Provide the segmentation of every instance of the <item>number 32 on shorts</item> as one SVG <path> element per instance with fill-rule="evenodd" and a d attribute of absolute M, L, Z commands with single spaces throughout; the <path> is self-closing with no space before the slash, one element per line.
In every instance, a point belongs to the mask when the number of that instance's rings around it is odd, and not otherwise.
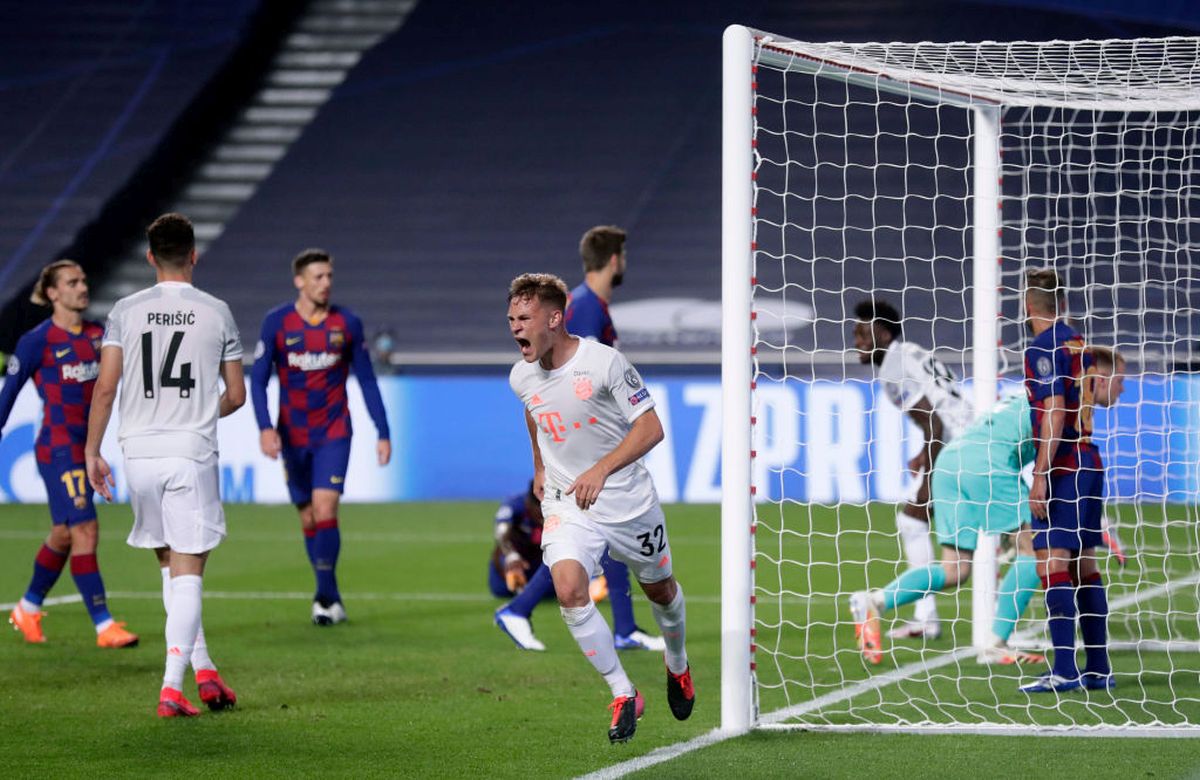
<path fill-rule="evenodd" d="M 644 556 L 652 556 L 663 551 L 666 547 L 664 526 L 660 523 L 650 532 L 637 535 L 636 537 L 641 543 L 640 553 Z"/>

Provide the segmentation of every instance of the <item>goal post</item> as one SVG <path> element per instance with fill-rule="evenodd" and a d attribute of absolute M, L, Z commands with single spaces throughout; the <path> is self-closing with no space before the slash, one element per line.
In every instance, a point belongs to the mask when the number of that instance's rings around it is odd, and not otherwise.
<path fill-rule="evenodd" d="M 805 43 L 734 24 L 723 38 L 722 289 L 722 730 L 794 724 L 807 728 L 1030 729 L 1200 734 L 1200 511 L 1200 419 L 1193 353 L 1200 343 L 1200 214 L 1200 38 L 996 43 Z M 1107 513 L 1127 531 L 1131 565 L 1106 565 L 1116 692 L 1047 701 L 1016 694 L 1017 681 L 1041 671 L 981 665 L 980 649 L 991 643 L 997 591 L 997 537 L 980 537 L 969 582 L 956 594 L 938 597 L 944 627 L 941 639 L 885 641 L 885 663 L 872 668 L 856 648 L 845 601 L 855 590 L 880 587 L 906 566 L 891 516 L 907 490 L 903 466 L 916 450 L 915 432 L 877 387 L 870 366 L 858 366 L 850 334 L 856 300 L 882 296 L 900 307 L 905 337 L 929 349 L 955 372 L 978 413 L 1020 387 L 1025 331 L 1020 299 L 1026 269 L 1055 267 L 1068 287 L 1068 312 L 1087 342 L 1117 348 L 1128 361 L 1126 397 L 1113 409 L 1097 411 L 1097 439 L 1107 466 Z M 1034 593 L 1027 627 L 1044 625 L 1041 590 Z M 783 328 L 757 328 L 766 317 L 779 318 Z M 1038 647 L 1037 630 L 1015 635 Z M 796 450 L 791 460 L 763 456 Z"/>

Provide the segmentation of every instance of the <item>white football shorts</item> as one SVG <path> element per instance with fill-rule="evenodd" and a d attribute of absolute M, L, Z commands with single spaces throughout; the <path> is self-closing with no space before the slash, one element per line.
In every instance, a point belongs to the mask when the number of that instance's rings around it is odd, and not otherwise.
<path fill-rule="evenodd" d="M 541 503 L 545 519 L 542 538 L 543 562 L 550 567 L 562 560 L 577 560 L 592 577 L 601 573 L 600 561 L 607 546 L 612 557 L 627 564 L 639 583 L 652 583 L 664 580 L 672 575 L 672 558 L 663 511 L 657 501 L 644 514 L 620 523 L 602 523 L 592 520 L 570 500 L 547 500 Z"/>
<path fill-rule="evenodd" d="M 132 547 L 155 549 L 166 547 L 181 553 L 198 554 L 214 549 L 226 535 L 225 517 L 220 499 L 218 456 L 213 454 L 200 461 L 182 457 L 137 458 L 125 460 L 126 476 L 135 520 L 127 542 Z"/>

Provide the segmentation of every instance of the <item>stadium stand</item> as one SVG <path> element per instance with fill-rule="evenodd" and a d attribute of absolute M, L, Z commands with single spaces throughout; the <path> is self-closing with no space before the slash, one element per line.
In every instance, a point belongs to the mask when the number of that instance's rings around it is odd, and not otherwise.
<path fill-rule="evenodd" d="M 0 99 L 5 109 L 0 125 L 0 202 L 5 203 L 0 224 L 0 287 L 16 300 L 24 299 L 38 268 L 56 257 L 131 177 L 153 151 L 176 118 L 236 49 L 246 24 L 259 4 L 258 0 L 211 0 L 205 3 L 147 2 L 134 4 L 112 0 L 67 0 L 50 4 L 7 3 L 0 12 Z M 9 306 L 0 325 L 0 351 L 8 351 L 29 323 L 26 309 Z"/>

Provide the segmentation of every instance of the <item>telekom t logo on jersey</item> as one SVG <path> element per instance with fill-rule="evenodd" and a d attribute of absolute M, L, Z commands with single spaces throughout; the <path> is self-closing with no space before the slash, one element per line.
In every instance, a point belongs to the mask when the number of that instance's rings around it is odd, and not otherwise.
<path fill-rule="evenodd" d="M 538 420 L 539 426 L 549 434 L 555 442 L 562 442 L 566 440 L 560 434 L 566 432 L 566 427 L 561 425 L 562 420 L 560 412 L 545 412 L 538 414 Z"/>

